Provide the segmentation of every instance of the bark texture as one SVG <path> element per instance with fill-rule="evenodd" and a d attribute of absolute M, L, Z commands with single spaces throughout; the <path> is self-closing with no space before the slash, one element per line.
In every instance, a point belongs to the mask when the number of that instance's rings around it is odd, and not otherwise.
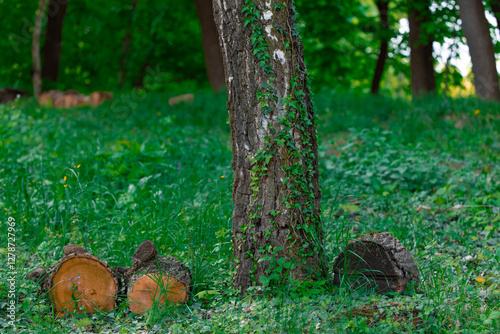
<path fill-rule="evenodd" d="M 481 0 L 458 0 L 460 11 L 460 17 L 462 21 L 462 28 L 468 44 L 472 62 L 472 68 L 474 75 L 474 80 L 476 91 L 476 95 L 483 99 L 492 100 L 500 100 L 500 94 L 498 73 L 496 67 L 494 50 L 492 40 L 489 31 L 489 26 L 485 14 L 485 9 Z"/>
<path fill-rule="evenodd" d="M 436 88 L 434 68 L 433 51 L 433 37 L 423 31 L 422 26 L 428 23 L 431 19 L 431 13 L 429 9 L 430 2 L 427 0 L 410 1 L 408 2 L 409 10 L 408 14 L 410 31 L 409 36 L 410 47 L 411 49 L 410 61 L 411 83 L 412 93 L 415 97 L 435 92 Z"/>
<path fill-rule="evenodd" d="M 32 52 L 33 68 L 33 94 L 35 98 L 38 98 L 42 90 L 41 70 L 40 49 L 40 38 L 41 34 L 43 17 L 44 17 L 47 0 L 40 0 L 33 30 Z"/>
<path fill-rule="evenodd" d="M 364 286 L 370 288 L 377 288 L 377 293 L 396 292 L 402 294 L 406 289 L 408 283 L 413 282 L 418 282 L 419 273 L 418 268 L 413 257 L 401 243 L 389 233 L 385 232 L 381 233 L 371 233 L 349 243 L 345 251 L 340 254 L 334 263 L 334 283 L 338 285 L 343 278 L 353 282 L 354 286 Z"/>
<path fill-rule="evenodd" d="M 235 204 L 233 215 L 233 241 L 236 271 L 235 286 L 244 292 L 249 286 L 274 284 L 287 277 L 299 280 L 310 280 L 324 276 L 321 246 L 322 236 L 319 218 L 320 193 L 318 179 L 317 147 L 314 109 L 312 104 L 304 60 L 302 43 L 296 26 L 295 12 L 291 1 L 263 0 L 214 0 L 214 15 L 219 34 L 225 69 L 225 76 L 228 98 L 227 104 L 231 129 L 234 177 L 233 199 Z"/>
<path fill-rule="evenodd" d="M 218 34 L 213 15 L 213 7 L 212 0 L 194 0 L 201 29 L 206 68 L 209 81 L 214 92 L 221 92 L 225 85 L 224 69 L 222 55 L 220 49 Z"/>
<path fill-rule="evenodd" d="M 380 18 L 380 26 L 381 24 L 380 32 L 381 42 L 380 49 L 373 78 L 372 82 L 371 91 L 372 94 L 378 94 L 380 89 L 380 84 L 383 74 L 388 54 L 388 44 L 389 40 L 388 31 L 389 25 L 388 10 L 389 0 L 377 0 L 376 3 L 379 12 Z"/>
<path fill-rule="evenodd" d="M 47 27 L 44 46 L 42 48 L 43 59 L 42 70 L 42 78 L 47 78 L 54 82 L 57 82 L 59 68 L 62 42 L 62 38 L 63 24 L 66 13 L 68 2 L 68 0 L 50 0 L 48 7 L 48 14 Z"/>

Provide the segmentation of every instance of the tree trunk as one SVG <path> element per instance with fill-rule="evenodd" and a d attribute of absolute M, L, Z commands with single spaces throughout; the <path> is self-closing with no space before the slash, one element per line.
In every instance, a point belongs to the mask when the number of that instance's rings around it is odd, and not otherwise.
<path fill-rule="evenodd" d="M 131 35 L 131 31 L 132 19 L 133 13 L 137 6 L 137 0 L 134 0 L 133 4 L 132 4 L 130 17 L 127 24 L 125 35 L 122 40 L 122 54 L 120 62 L 119 77 L 119 86 L 122 87 L 124 83 L 126 74 L 125 73 L 126 62 L 129 54 L 130 49 Z"/>
<path fill-rule="evenodd" d="M 298 281 L 319 279 L 325 276 L 322 246 L 322 235 L 319 214 L 320 195 L 314 108 L 312 102 L 303 55 L 303 48 L 296 23 L 296 15 L 291 0 L 216 0 L 214 4 L 214 14 L 219 33 L 224 64 L 228 100 L 227 104 L 231 129 L 234 177 L 233 195 L 234 205 L 232 234 L 236 269 L 235 286 L 243 292 L 250 286 L 261 285 L 265 286 L 284 283 L 288 277 Z"/>
<path fill-rule="evenodd" d="M 212 0 L 194 0 L 201 28 L 206 68 L 209 81 L 214 92 L 220 92 L 225 86 L 224 70 L 222 56 L 220 48 L 218 34 L 214 19 L 212 7 Z"/>
<path fill-rule="evenodd" d="M 462 21 L 462 28 L 468 44 L 472 62 L 472 68 L 474 75 L 474 80 L 476 91 L 476 95 L 483 99 L 492 100 L 500 100 L 500 94 L 498 73 L 496 68 L 495 55 L 492 40 L 489 31 L 489 26 L 485 14 L 485 9 L 481 0 L 459 0 L 458 2 L 460 9 L 460 17 Z"/>
<path fill-rule="evenodd" d="M 36 18 L 35 23 L 33 30 L 32 52 L 33 66 L 33 94 L 35 98 L 38 98 L 40 94 L 42 89 L 41 72 L 40 49 L 40 40 L 43 18 L 44 17 L 47 0 L 40 0 Z"/>
<path fill-rule="evenodd" d="M 490 3 L 491 8 L 493 13 L 495 16 L 497 23 L 497 27 L 500 31 L 500 0 L 491 0 Z"/>
<path fill-rule="evenodd" d="M 378 94 L 380 89 L 380 83 L 383 75 L 384 69 L 388 54 L 388 44 L 389 40 L 388 35 L 389 22 L 388 15 L 388 8 L 389 0 L 377 0 L 376 4 L 379 11 L 381 28 L 380 32 L 381 42 L 380 51 L 378 57 L 374 74 L 372 82 L 371 91 L 372 94 Z"/>
<path fill-rule="evenodd" d="M 157 31 L 154 31 L 153 35 L 152 35 L 150 47 L 149 51 L 146 56 L 145 60 L 139 71 L 139 73 L 137 77 L 136 78 L 134 86 L 136 88 L 143 88 L 144 86 L 144 79 L 146 74 L 146 70 L 147 70 L 150 64 L 150 60 L 153 55 L 155 50 Z"/>
<path fill-rule="evenodd" d="M 412 93 L 414 97 L 431 93 L 435 93 L 436 88 L 434 68 L 433 51 L 433 37 L 423 32 L 422 25 L 430 22 L 431 14 L 429 8 L 430 2 L 426 0 L 421 1 L 409 1 L 409 22 L 410 30 L 409 39 L 411 51 L 410 61 L 411 83 Z"/>
<path fill-rule="evenodd" d="M 68 0 L 50 0 L 48 10 L 48 16 L 47 27 L 44 46 L 42 48 L 43 57 L 42 72 L 42 78 L 47 78 L 54 82 L 57 81 L 60 61 L 63 23 L 66 13 L 68 2 Z"/>

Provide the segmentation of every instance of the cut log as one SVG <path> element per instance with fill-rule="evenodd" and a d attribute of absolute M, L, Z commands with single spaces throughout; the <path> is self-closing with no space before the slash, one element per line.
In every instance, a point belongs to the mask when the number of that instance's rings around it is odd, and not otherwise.
<path fill-rule="evenodd" d="M 40 282 L 43 291 L 46 292 L 54 307 L 55 314 L 59 317 L 61 317 L 68 313 L 79 313 L 83 311 L 90 313 L 96 312 L 97 310 L 106 311 L 112 310 L 116 305 L 116 297 L 119 287 L 117 276 L 106 263 L 95 257 L 83 247 L 79 246 L 66 246 L 64 250 L 64 257 L 59 260 L 56 264 L 46 269 L 38 268 L 27 276 Z"/>
<path fill-rule="evenodd" d="M 29 96 L 28 92 L 27 91 L 11 88 L 2 88 L 4 89 L 0 89 L 0 104 L 4 104 L 14 100 L 18 98 Z"/>
<path fill-rule="evenodd" d="M 409 282 L 418 282 L 419 272 L 413 257 L 405 247 L 395 238 L 387 232 L 382 233 L 372 233 L 365 235 L 358 239 L 349 243 L 345 251 L 340 254 L 335 261 L 333 266 L 334 272 L 334 283 L 340 285 L 341 279 L 346 279 L 353 283 L 353 287 L 365 286 L 369 288 L 376 288 L 377 293 L 396 292 L 402 294 L 406 289 Z"/>
<path fill-rule="evenodd" d="M 40 105 L 46 107 L 66 108 L 91 106 L 96 107 L 103 103 L 105 100 L 109 101 L 113 100 L 113 94 L 110 92 L 102 92 L 98 91 L 94 92 L 89 96 L 80 94 L 76 91 L 72 90 L 65 91 L 51 90 L 41 94 L 38 100 Z"/>
<path fill-rule="evenodd" d="M 179 261 L 173 257 L 169 256 L 167 257 L 159 255 L 157 249 L 151 241 L 144 241 L 137 249 L 133 256 L 133 265 L 125 276 L 125 281 L 128 286 L 127 298 L 130 310 L 135 313 L 143 313 L 152 308 L 155 303 L 159 304 L 163 304 L 167 301 L 171 303 L 185 303 L 189 298 L 189 291 L 191 280 L 191 275 L 190 270 Z"/>
<path fill-rule="evenodd" d="M 90 94 L 90 102 L 92 106 L 96 107 L 103 103 L 105 101 L 112 101 L 114 96 L 112 92 L 100 91 L 96 91 Z"/>
<path fill-rule="evenodd" d="M 169 105 L 173 107 L 183 102 L 188 104 L 190 105 L 193 103 L 194 99 L 194 94 L 183 94 L 169 99 Z"/>

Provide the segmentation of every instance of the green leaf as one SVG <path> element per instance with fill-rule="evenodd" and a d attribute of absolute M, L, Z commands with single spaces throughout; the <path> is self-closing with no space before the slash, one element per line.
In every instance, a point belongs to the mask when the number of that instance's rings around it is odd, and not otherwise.
<path fill-rule="evenodd" d="M 84 328 L 92 324 L 92 322 L 87 318 L 81 318 L 83 319 L 76 320 L 75 323 L 78 328 Z"/>
<path fill-rule="evenodd" d="M 204 290 L 195 295 L 197 298 L 202 299 L 207 299 L 214 295 L 216 295 L 220 294 L 220 291 L 218 290 Z"/>
<path fill-rule="evenodd" d="M 265 287 L 269 286 L 269 284 L 271 280 L 270 278 L 263 275 L 262 274 L 259 278 L 259 282 Z"/>
<path fill-rule="evenodd" d="M 446 200 L 442 197 L 438 196 L 435 201 L 438 206 L 441 206 L 446 203 Z"/>

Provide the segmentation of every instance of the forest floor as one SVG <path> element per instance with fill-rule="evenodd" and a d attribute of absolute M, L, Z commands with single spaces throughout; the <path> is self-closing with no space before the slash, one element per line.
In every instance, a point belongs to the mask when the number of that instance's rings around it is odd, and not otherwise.
<path fill-rule="evenodd" d="M 127 94 L 115 97 L 118 103 L 105 103 L 101 107 L 64 110 L 40 108 L 29 100 L 0 107 L 0 256 L 4 265 L 12 250 L 16 256 L 16 333 L 189 333 L 500 333 L 500 134 L 500 106 L 471 99 L 448 100 L 428 99 L 413 103 L 381 97 L 339 95 L 325 91 L 314 96 L 319 116 L 319 150 L 322 191 L 322 218 L 325 235 L 324 246 L 330 264 L 350 240 L 370 231 L 387 231 L 400 240 L 414 256 L 420 271 L 420 283 L 402 295 L 378 295 L 363 288 L 352 289 L 347 279 L 339 286 L 332 286 L 328 280 L 311 289 L 288 285 L 273 289 L 257 289 L 242 299 L 232 287 L 233 262 L 231 246 L 232 180 L 230 136 L 224 95 L 195 92 L 194 104 L 169 107 L 166 94 Z M 37 284 L 22 278 L 35 267 L 52 264 L 61 257 L 64 244 L 80 244 L 112 266 L 130 266 L 133 250 L 146 239 L 152 240 L 163 255 L 173 255 L 190 267 L 193 274 L 192 299 L 185 305 L 156 307 L 143 316 L 131 314 L 125 302 L 112 312 L 55 319 L 49 302 L 38 293 Z M 0 272 L 0 333 L 14 333 L 6 318 L 9 286 L 7 269 Z M 15 218 L 15 249 L 8 249 L 8 217 Z"/>

